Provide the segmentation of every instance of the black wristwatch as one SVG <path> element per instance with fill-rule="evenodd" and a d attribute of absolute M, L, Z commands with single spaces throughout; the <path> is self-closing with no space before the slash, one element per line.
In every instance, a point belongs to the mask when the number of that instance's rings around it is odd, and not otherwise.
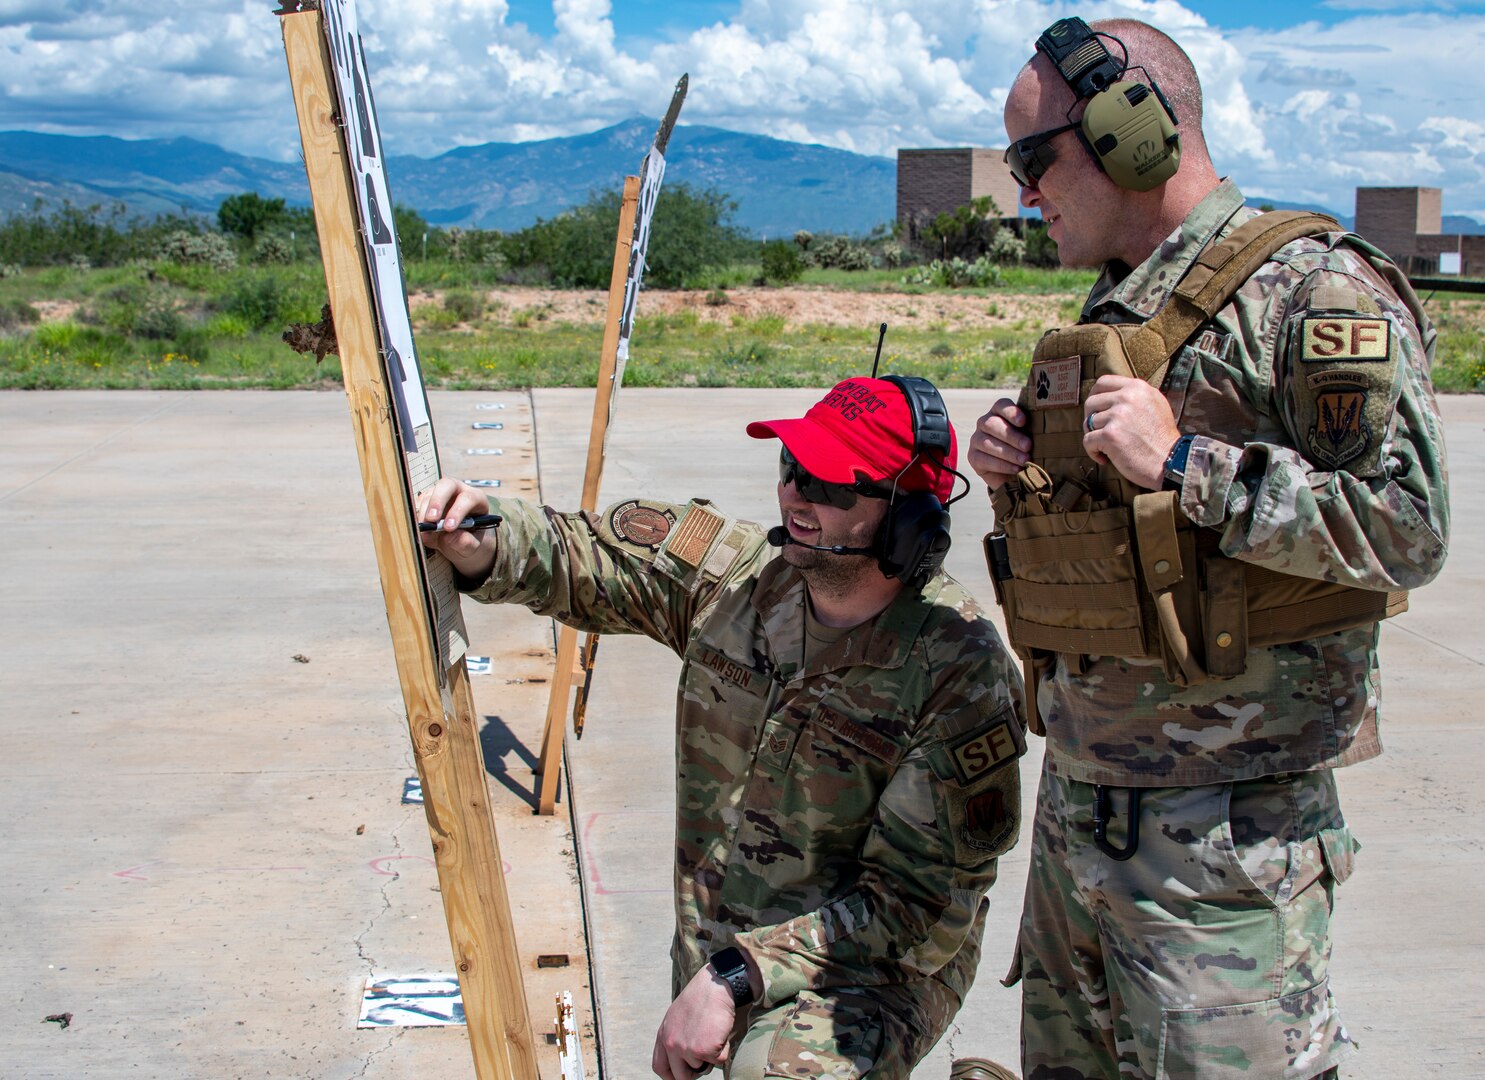
<path fill-rule="evenodd" d="M 1191 446 L 1196 436 L 1192 434 L 1182 434 L 1171 448 L 1163 467 L 1163 483 L 1166 488 L 1178 491 L 1182 489 Z"/>
<path fill-rule="evenodd" d="M 720 950 L 712 955 L 707 963 L 710 969 L 727 984 L 732 994 L 734 1005 L 738 1007 L 754 1003 L 754 996 L 744 955 L 738 947 L 730 946 Z"/>

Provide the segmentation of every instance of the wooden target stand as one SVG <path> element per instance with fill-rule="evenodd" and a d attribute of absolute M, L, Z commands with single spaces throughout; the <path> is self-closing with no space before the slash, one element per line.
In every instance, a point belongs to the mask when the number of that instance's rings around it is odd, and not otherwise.
<path fill-rule="evenodd" d="M 580 506 L 583 511 L 595 511 L 604 462 L 604 451 L 616 380 L 618 341 L 640 189 L 639 176 L 625 176 L 598 375 Z M 538 764 L 538 813 L 548 816 L 554 813 L 569 698 L 576 679 L 580 696 L 574 718 L 579 736 L 599 637 L 591 633 L 579 659 L 576 629 L 559 623 L 555 666 Z"/>
<path fill-rule="evenodd" d="M 445 668 L 425 590 L 422 548 L 418 540 L 403 445 L 379 334 L 371 273 L 359 232 L 356 196 L 322 12 L 294 2 L 279 13 L 327 284 L 401 690 L 405 704 L 477 1077 L 481 1080 L 538 1080 L 536 1055 L 499 848 L 489 802 L 475 710 L 462 654 Z"/>
<path fill-rule="evenodd" d="M 638 176 L 625 176 L 612 268 L 605 325 L 595 389 L 595 398 L 580 506 L 584 512 L 596 511 L 609 430 L 628 355 L 628 343 L 644 268 L 650 230 L 665 169 L 664 155 L 688 90 L 688 75 L 681 75 Z M 580 651 L 575 628 L 558 624 L 556 659 L 538 765 L 538 814 L 554 814 L 565 727 L 565 715 L 575 681 L 578 689 L 572 712 L 575 735 L 582 737 L 599 636 L 589 633 Z"/>

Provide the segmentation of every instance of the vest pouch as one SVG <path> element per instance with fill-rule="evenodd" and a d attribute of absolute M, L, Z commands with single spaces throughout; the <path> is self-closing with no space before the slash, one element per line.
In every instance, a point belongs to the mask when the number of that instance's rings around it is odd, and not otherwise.
<path fill-rule="evenodd" d="M 1214 678 L 1231 678 L 1245 673 L 1249 643 L 1247 582 L 1253 566 L 1214 552 L 1200 554 L 1202 628 L 1206 671 Z"/>
<path fill-rule="evenodd" d="M 1250 564 L 1246 568 L 1248 646 L 1254 648 L 1305 640 L 1375 623 L 1407 611 L 1408 593 L 1402 590 L 1390 592 L 1372 591 L 1319 580 L 1295 577 Z"/>
<path fill-rule="evenodd" d="M 1148 647 L 1141 608 L 1130 510 L 1121 506 L 1065 510 L 1048 501 L 1047 513 L 1024 513 L 1003 522 L 1006 555 L 1013 577 L 1008 592 L 1014 592 L 1014 606 L 1006 608 L 1007 634 L 1023 658 L 1033 649 L 1057 653 L 1131 657 L 1147 657 Z"/>
<path fill-rule="evenodd" d="M 1165 491 L 1137 494 L 1132 505 L 1143 580 L 1153 612 L 1157 638 L 1167 680 L 1181 687 L 1197 685 L 1210 678 L 1204 660 L 1196 538 L 1189 520 L 1180 509 L 1177 492 Z"/>

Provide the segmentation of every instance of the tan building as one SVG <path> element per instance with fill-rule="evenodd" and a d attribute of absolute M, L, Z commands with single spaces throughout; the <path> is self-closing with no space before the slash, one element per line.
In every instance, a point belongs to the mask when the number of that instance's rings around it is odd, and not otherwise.
<path fill-rule="evenodd" d="M 965 148 L 899 149 L 897 155 L 897 217 L 910 241 L 915 239 L 920 228 L 941 213 L 951 212 L 982 196 L 991 196 L 1002 219 L 1016 219 L 1019 202 L 1019 188 L 1004 161 L 1004 149 Z"/>
<path fill-rule="evenodd" d="M 1446 270 L 1467 278 L 1485 278 L 1485 235 L 1442 234 L 1441 189 L 1428 187 L 1360 187 L 1356 189 L 1354 231 L 1388 253 L 1411 275 L 1430 276 Z M 1457 270 L 1448 265 L 1451 261 L 1457 262 Z"/>

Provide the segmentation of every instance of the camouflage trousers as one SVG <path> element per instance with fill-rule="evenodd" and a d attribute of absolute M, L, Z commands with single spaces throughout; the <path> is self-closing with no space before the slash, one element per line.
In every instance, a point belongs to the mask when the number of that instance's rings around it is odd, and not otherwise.
<path fill-rule="evenodd" d="M 906 1080 L 914 1066 L 932 1049 L 959 1009 L 959 998 L 938 980 L 924 979 L 910 992 L 899 986 L 831 990 L 822 994 L 807 990 L 772 1009 L 743 1015 L 725 1074 L 728 1080 L 760 1080 L 765 1077 L 814 1078 L 849 1080 L 869 1076 L 874 1080 Z"/>
<path fill-rule="evenodd" d="M 1340 812 L 1333 774 L 1328 770 L 1192 788 L 1150 788 L 1139 791 L 1137 850 L 1127 861 L 1117 861 L 1096 844 L 1092 827 L 1096 787 L 1050 775 L 1044 767 L 1033 833 L 1031 863 L 1016 959 L 1005 984 L 1022 981 L 1022 1061 L 1025 1080 L 1077 1080 L 1083 1078 L 1174 1080 L 1300 1080 L 1324 1075 L 1356 1047 L 1341 1023 L 1329 989 L 1330 925 L 1335 887 L 1349 876 L 1356 846 Z M 1107 790 L 1114 815 L 1105 841 L 1120 849 L 1129 842 L 1128 789 Z"/>

